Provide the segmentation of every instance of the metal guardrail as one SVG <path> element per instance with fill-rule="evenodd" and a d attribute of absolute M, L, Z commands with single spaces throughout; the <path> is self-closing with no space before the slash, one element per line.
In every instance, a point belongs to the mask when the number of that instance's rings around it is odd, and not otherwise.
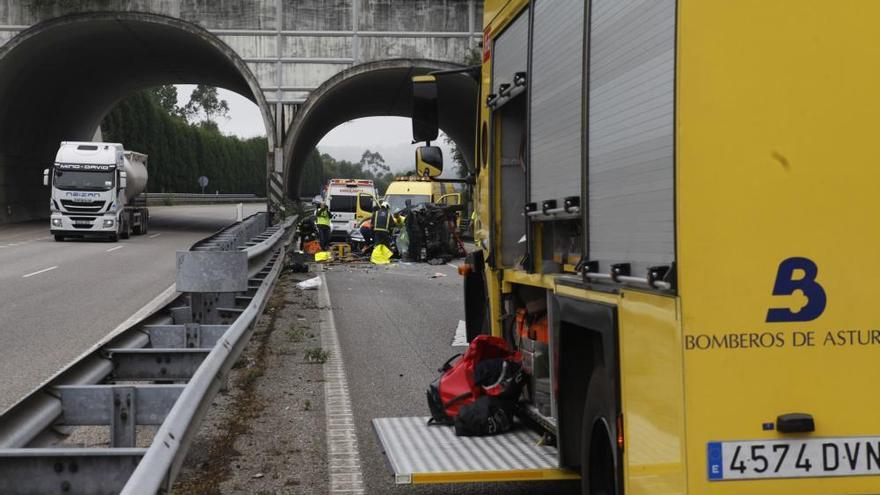
<path fill-rule="evenodd" d="M 266 202 L 268 199 L 259 197 L 253 194 L 210 194 L 188 193 L 143 193 L 142 198 L 148 206 L 159 206 L 169 204 L 198 204 L 221 203 L 253 203 Z"/>
<path fill-rule="evenodd" d="M 195 244 L 189 251 L 178 253 L 178 290 L 185 286 L 192 289 L 138 324 L 111 336 L 0 416 L 0 493 L 156 494 L 169 492 L 201 421 L 230 370 L 247 343 L 283 265 L 283 244 L 290 238 L 295 217 L 279 226 L 267 226 L 267 215 L 260 212 Z M 76 426 L 109 426 L 109 447 L 87 449 L 63 443 Z M 148 448 L 138 448 L 138 435 L 145 431 L 138 426 L 159 426 Z"/>

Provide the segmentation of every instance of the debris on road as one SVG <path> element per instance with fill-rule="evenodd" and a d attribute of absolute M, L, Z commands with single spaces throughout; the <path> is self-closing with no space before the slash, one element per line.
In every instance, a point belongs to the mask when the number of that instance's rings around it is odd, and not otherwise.
<path fill-rule="evenodd" d="M 321 287 L 321 277 L 314 277 L 303 281 L 297 284 L 297 288 L 301 290 L 315 290 Z"/>

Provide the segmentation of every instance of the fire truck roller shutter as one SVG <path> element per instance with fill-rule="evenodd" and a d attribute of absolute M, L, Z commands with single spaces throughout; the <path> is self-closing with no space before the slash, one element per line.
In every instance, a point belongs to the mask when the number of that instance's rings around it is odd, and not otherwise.
<path fill-rule="evenodd" d="M 588 257 L 599 262 L 599 271 L 608 274 L 612 263 L 630 263 L 633 275 L 642 276 L 650 266 L 671 264 L 675 255 L 674 182 L 674 141 L 676 0 L 595 0 L 591 3 L 589 56 L 588 197 Z"/>
<path fill-rule="evenodd" d="M 583 65 L 584 1 L 537 0 L 534 6 L 532 68 L 529 80 L 531 104 L 530 147 L 530 201 L 539 205 L 546 200 L 556 199 L 561 206 L 565 197 L 581 196 L 583 109 L 581 104 L 583 91 Z"/>

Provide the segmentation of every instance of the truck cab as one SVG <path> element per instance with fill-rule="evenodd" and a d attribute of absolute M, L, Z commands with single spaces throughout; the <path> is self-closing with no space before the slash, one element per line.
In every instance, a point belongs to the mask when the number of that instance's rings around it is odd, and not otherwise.
<path fill-rule="evenodd" d="M 62 142 L 52 167 L 44 171 L 43 185 L 50 186 L 50 231 L 58 242 L 70 237 L 85 238 L 103 237 L 114 241 L 120 238 L 127 238 L 131 233 L 140 234 L 146 233 L 148 214 L 146 207 L 131 207 L 130 202 L 145 189 L 147 155 L 125 150 L 120 143 Z"/>

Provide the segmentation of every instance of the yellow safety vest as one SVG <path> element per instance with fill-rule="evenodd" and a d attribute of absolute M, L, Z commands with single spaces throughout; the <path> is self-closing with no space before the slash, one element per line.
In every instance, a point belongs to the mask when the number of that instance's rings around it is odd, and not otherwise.
<path fill-rule="evenodd" d="M 322 225 L 331 226 L 331 218 L 329 210 L 325 208 L 322 208 L 318 210 L 316 217 L 316 221 L 317 225 Z"/>

